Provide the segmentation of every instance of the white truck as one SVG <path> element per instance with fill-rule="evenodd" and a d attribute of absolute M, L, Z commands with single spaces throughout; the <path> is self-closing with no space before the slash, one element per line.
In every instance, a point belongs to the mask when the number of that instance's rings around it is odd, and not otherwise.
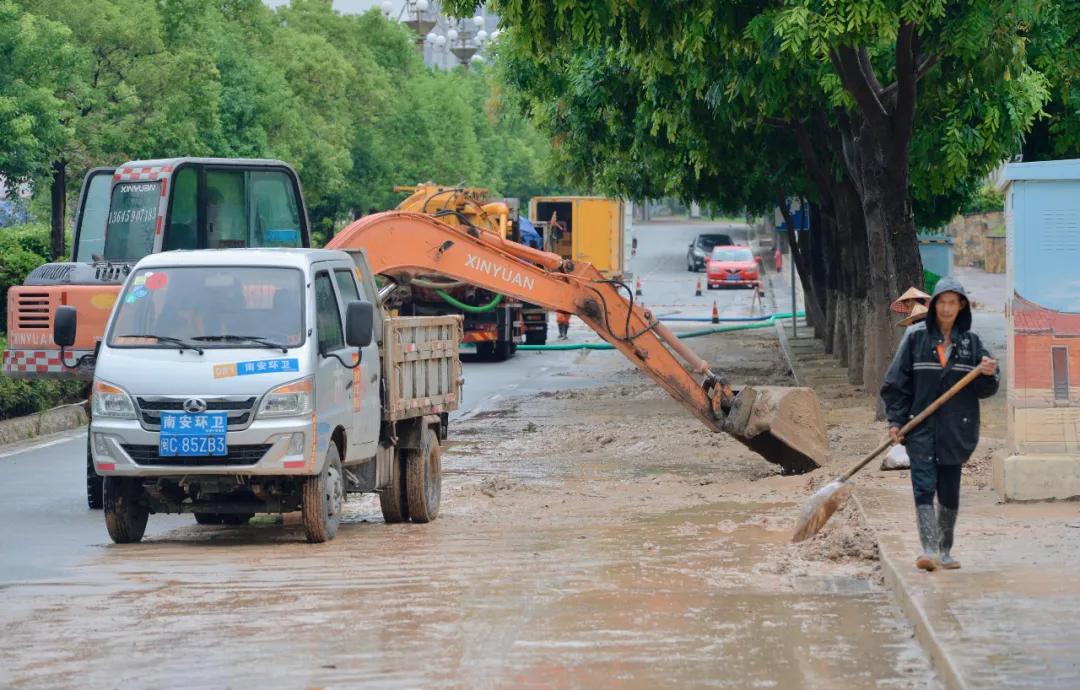
<path fill-rule="evenodd" d="M 305 249 L 229 249 L 167 252 L 142 258 L 127 277 L 98 349 L 92 396 L 91 449 L 96 471 L 104 477 L 104 518 L 111 538 L 119 544 L 141 540 L 150 513 L 193 513 L 200 524 L 245 524 L 254 514 L 300 511 L 308 542 L 324 542 L 336 536 L 347 492 L 377 492 L 386 522 L 428 522 L 438 515 L 441 492 L 440 441 L 446 438 L 447 416 L 459 403 L 462 380 L 458 350 L 462 335 L 460 316 L 392 317 L 384 314 L 365 253 Z M 78 317 L 73 307 L 59 307 L 54 320 L 54 340 L 62 349 L 74 343 Z"/>

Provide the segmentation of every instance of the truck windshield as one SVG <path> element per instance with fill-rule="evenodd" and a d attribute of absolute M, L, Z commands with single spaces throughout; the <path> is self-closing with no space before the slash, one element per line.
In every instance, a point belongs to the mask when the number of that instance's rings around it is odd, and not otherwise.
<path fill-rule="evenodd" d="M 296 347 L 304 343 L 303 314 L 303 276 L 299 270 L 287 268 L 217 266 L 140 269 L 132 276 L 120 298 L 108 341 L 110 347 L 176 347 L 166 343 L 165 338 L 179 338 L 205 348 Z"/>
<path fill-rule="evenodd" d="M 152 253 L 159 206 L 161 198 L 159 181 L 118 183 L 113 189 L 105 233 L 104 259 L 112 261 L 134 261 Z"/>

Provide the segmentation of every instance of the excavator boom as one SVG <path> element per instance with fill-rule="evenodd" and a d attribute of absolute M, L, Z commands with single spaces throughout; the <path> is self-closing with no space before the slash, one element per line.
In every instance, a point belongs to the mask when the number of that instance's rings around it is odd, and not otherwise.
<path fill-rule="evenodd" d="M 416 277 L 437 275 L 468 283 L 553 310 L 572 312 L 641 369 L 710 429 L 728 433 L 789 473 L 807 471 L 822 464 L 829 455 L 823 420 L 815 393 L 807 388 L 747 387 L 736 393 L 727 382 L 647 310 L 633 303 L 633 294 L 624 284 L 607 279 L 589 263 L 577 263 L 503 239 L 497 233 L 467 225 L 450 225 L 426 214 L 391 211 L 361 218 L 338 233 L 326 248 L 365 251 L 372 270 L 404 286 Z"/>

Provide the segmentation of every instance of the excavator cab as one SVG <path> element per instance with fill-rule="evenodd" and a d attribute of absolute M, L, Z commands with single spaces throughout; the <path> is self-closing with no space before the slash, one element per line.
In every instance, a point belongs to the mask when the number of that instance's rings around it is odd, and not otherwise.
<path fill-rule="evenodd" d="M 25 378 L 92 378 L 92 356 L 119 290 L 135 262 L 148 254 L 172 250 L 253 247 L 310 247 L 309 226 L 299 180 L 294 170 L 282 161 L 253 159 L 178 158 L 165 160 L 133 161 L 116 168 L 96 168 L 87 173 L 79 196 L 71 261 L 46 264 L 32 271 L 21 286 L 8 290 L 8 348 L 4 353 L 4 372 L 9 376 Z M 53 315 L 59 305 L 75 306 L 81 314 L 74 344 L 62 353 L 52 340 Z"/>

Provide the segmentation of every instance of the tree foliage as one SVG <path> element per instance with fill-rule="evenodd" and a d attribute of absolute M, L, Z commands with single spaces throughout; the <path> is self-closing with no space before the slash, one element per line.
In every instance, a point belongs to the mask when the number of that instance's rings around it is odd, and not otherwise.
<path fill-rule="evenodd" d="M 813 248 L 794 247 L 818 330 L 850 337 L 853 380 L 872 386 L 883 371 L 896 337 L 886 305 L 902 290 L 923 280 L 915 227 L 939 224 L 966 205 L 990 171 L 1017 152 L 1048 99 L 1070 117 L 1048 119 L 1047 129 L 1058 151 L 1066 150 L 1076 122 L 1076 4 L 1043 0 L 898 2 L 891 0 L 771 0 L 767 2 L 694 0 L 593 3 L 564 0 L 494 0 L 487 5 L 501 16 L 505 29 L 500 54 L 506 81 L 522 93 L 525 108 L 551 137 L 567 170 L 610 191 L 646 196 L 671 193 L 723 208 L 756 208 L 792 197 L 811 198 L 820 210 Z M 468 15 L 477 3 L 472 0 L 446 0 L 455 12 Z"/>
<path fill-rule="evenodd" d="M 427 68 L 415 50 L 410 30 L 374 11 L 361 15 L 340 15 L 322 0 L 297 0 L 273 11 L 258 0 L 90 0 L 74 3 L 63 0 L 0 0 L 0 55 L 6 68 L 0 71 L 0 177 L 32 181 L 36 194 L 48 190 L 58 164 L 65 166 L 68 194 L 76 189 L 84 169 L 139 159 L 181 156 L 274 157 L 292 164 L 301 176 L 314 226 L 325 234 L 368 208 L 391 208 L 401 197 L 391 191 L 393 185 L 433 181 L 488 187 L 497 193 L 527 196 L 550 190 L 549 143 L 516 110 L 500 108 L 491 77 L 482 70 L 444 72 Z"/>
<path fill-rule="evenodd" d="M 62 123 L 68 116 L 68 108 L 58 94 L 67 86 L 64 66 L 72 61 L 74 51 L 69 30 L 63 24 L 23 12 L 15 3 L 4 0 L 0 4 L 0 64 L 6 65 L 0 72 L 0 175 L 10 181 L 26 180 L 46 173 L 54 153 L 73 133 Z"/>

